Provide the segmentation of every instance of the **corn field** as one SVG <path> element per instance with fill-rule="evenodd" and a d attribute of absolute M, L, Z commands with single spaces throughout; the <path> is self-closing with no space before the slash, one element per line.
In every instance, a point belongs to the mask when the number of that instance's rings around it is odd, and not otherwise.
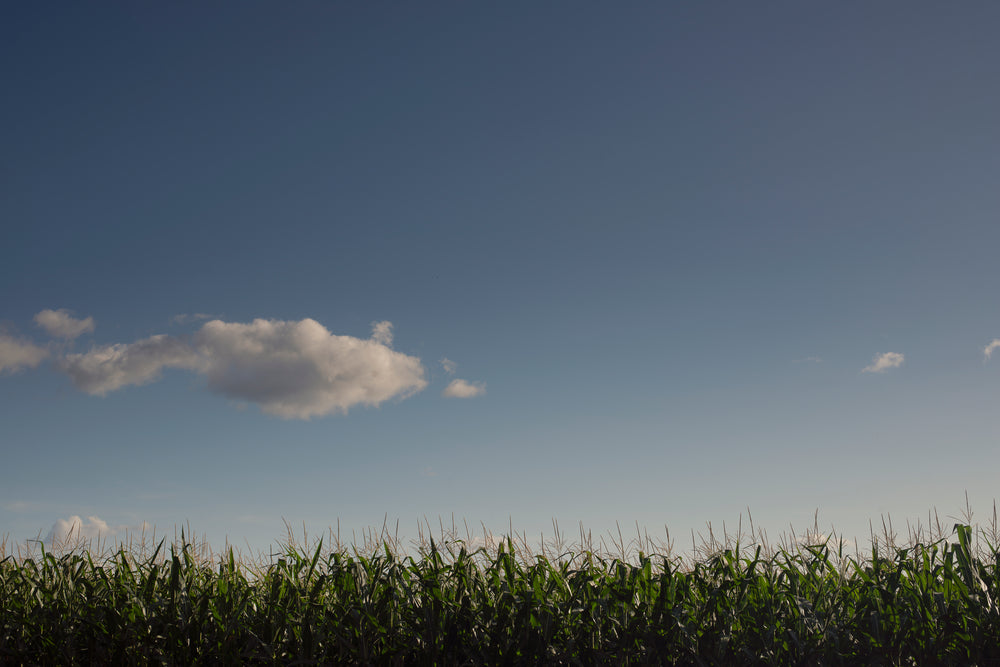
<path fill-rule="evenodd" d="M 628 558 L 587 550 L 548 555 L 527 553 L 510 537 L 473 550 L 460 541 L 425 541 L 417 556 L 405 555 L 390 539 L 366 550 L 290 544 L 268 562 L 244 563 L 232 549 L 207 558 L 197 545 L 183 539 L 168 546 L 163 540 L 143 554 L 124 547 L 100 557 L 80 548 L 60 555 L 44 550 L 30 556 L 5 555 L 0 563 L 0 665 L 290 664 L 433 665 L 523 664 L 586 665 L 1000 665 L 1000 553 L 970 525 L 957 524 L 948 536 L 903 547 L 876 540 L 864 555 L 848 555 L 832 542 L 795 543 L 772 549 L 762 544 L 713 544 L 691 560 L 640 552 Z"/>

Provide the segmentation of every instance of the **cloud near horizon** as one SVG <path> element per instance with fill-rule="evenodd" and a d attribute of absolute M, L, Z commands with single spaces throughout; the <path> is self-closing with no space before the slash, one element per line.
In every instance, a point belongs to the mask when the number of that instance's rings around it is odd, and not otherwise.
<path fill-rule="evenodd" d="M 9 372 L 14 373 L 25 368 L 35 368 L 50 354 L 47 349 L 25 340 L 18 339 L 0 332 L 0 374 Z"/>
<path fill-rule="evenodd" d="M 1000 339 L 993 339 L 984 349 L 984 361 L 990 360 L 993 351 L 999 347 L 1000 347 Z"/>
<path fill-rule="evenodd" d="M 159 334 L 130 344 L 118 344 L 95 348 L 86 353 L 66 355 L 57 365 L 85 393 L 102 395 L 128 385 L 142 385 L 159 379 L 164 368 L 181 368 L 205 375 L 209 389 L 228 398 L 256 403 L 264 413 L 286 418 L 302 419 L 341 412 L 357 405 L 375 406 L 394 397 L 405 398 L 423 389 L 427 384 L 420 359 L 392 350 L 392 323 L 375 322 L 371 339 L 334 335 L 313 319 L 295 321 L 255 319 L 252 323 L 230 323 L 217 320 L 207 322 L 189 338 Z"/>
<path fill-rule="evenodd" d="M 877 354 L 873 359 L 871 364 L 863 369 L 861 372 L 882 373 L 889 369 L 900 367 L 904 361 L 904 354 L 895 352 L 889 352 L 882 354 Z"/>
<path fill-rule="evenodd" d="M 450 398 L 471 398 L 483 395 L 487 392 L 485 383 L 479 382 L 470 383 L 463 379 L 455 379 L 442 391 L 442 396 Z"/>
<path fill-rule="evenodd" d="M 42 542 L 49 548 L 73 548 L 83 545 L 87 545 L 94 540 L 100 541 L 124 538 L 129 534 L 148 533 L 152 527 L 146 522 L 131 525 L 123 524 L 112 526 L 98 516 L 89 515 L 85 521 L 79 515 L 73 515 L 66 519 L 57 519 Z"/>
<path fill-rule="evenodd" d="M 41 311 L 34 316 L 34 321 L 51 336 L 71 340 L 76 338 L 85 333 L 94 332 L 95 324 L 93 318 L 78 319 L 71 316 L 69 311 L 65 309 L 54 310 L 46 309 Z"/>
<path fill-rule="evenodd" d="M 88 542 L 95 539 L 106 539 L 115 535 L 120 532 L 120 528 L 111 527 L 103 520 L 96 516 L 88 516 L 86 522 L 79 516 L 74 515 L 66 519 L 58 519 L 53 525 L 43 542 L 50 547 L 72 546 L 81 542 Z"/>

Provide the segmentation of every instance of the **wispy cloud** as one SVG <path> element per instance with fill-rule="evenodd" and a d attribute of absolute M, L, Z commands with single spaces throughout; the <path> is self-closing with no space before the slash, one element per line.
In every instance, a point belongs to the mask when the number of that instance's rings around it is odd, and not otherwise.
<path fill-rule="evenodd" d="M 393 340 L 392 323 L 388 321 L 372 322 L 372 340 L 386 347 L 391 347 Z"/>
<path fill-rule="evenodd" d="M 817 356 L 809 356 L 807 357 L 793 360 L 794 363 L 822 363 L 823 359 Z"/>
<path fill-rule="evenodd" d="M 904 361 L 904 354 L 895 352 L 888 352 L 875 355 L 871 364 L 863 369 L 862 372 L 878 373 L 882 373 L 892 368 L 900 367 Z"/>
<path fill-rule="evenodd" d="M 471 398 L 480 396 L 486 393 L 486 387 L 485 383 L 479 382 L 469 382 L 463 379 L 455 379 L 446 387 L 442 393 L 443 397 L 454 398 Z"/>
<path fill-rule="evenodd" d="M 394 397 L 404 398 L 426 387 L 421 359 L 392 350 L 392 323 L 375 322 L 370 340 L 335 335 L 313 319 L 297 321 L 255 320 L 251 323 L 207 322 L 190 338 L 158 335 L 129 344 L 118 344 L 93 349 L 86 353 L 66 355 L 58 365 L 79 389 L 100 396 L 125 386 L 144 384 L 158 379 L 163 368 L 183 368 L 205 375 L 209 389 L 228 398 L 257 404 L 263 412 L 285 418 L 307 418 L 346 411 L 356 405 L 376 406 Z"/>
<path fill-rule="evenodd" d="M 81 319 L 74 318 L 67 309 L 51 310 L 47 309 L 41 311 L 34 316 L 34 321 L 51 336 L 71 340 L 85 333 L 94 332 L 95 324 L 92 317 Z"/>
<path fill-rule="evenodd" d="M 984 349 L 984 362 L 990 360 L 992 353 L 995 349 L 1000 348 L 1000 339 L 993 339 Z"/>
<path fill-rule="evenodd" d="M 7 372 L 13 373 L 25 368 L 35 368 L 49 355 L 49 351 L 28 341 L 15 338 L 12 336 L 0 333 L 0 374 Z"/>
<path fill-rule="evenodd" d="M 184 368 L 195 370 L 201 366 L 202 360 L 185 340 L 161 334 L 128 344 L 117 344 L 94 348 L 85 353 L 67 355 L 58 362 L 57 367 L 68 375 L 75 386 L 86 393 L 100 396 L 129 385 L 143 385 L 159 379 L 163 368 Z"/>
<path fill-rule="evenodd" d="M 453 361 L 447 358 L 441 358 L 440 362 L 443 368 L 448 375 L 453 375 L 457 369 L 457 364 Z"/>
<path fill-rule="evenodd" d="M 39 503 L 20 500 L 6 503 L 5 502 L 2 506 L 5 511 L 14 512 L 26 512 L 39 508 Z"/>
<path fill-rule="evenodd" d="M 216 317 L 212 315 L 203 313 L 197 313 L 191 314 L 184 313 L 172 316 L 169 320 L 171 324 L 183 325 L 189 322 L 210 320 Z"/>

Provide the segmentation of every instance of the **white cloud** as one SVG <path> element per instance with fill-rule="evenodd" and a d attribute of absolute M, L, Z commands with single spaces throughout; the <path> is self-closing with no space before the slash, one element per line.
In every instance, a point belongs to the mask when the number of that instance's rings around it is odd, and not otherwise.
<path fill-rule="evenodd" d="M 17 371 L 27 367 L 33 368 L 38 366 L 49 354 L 48 350 L 28 341 L 20 340 L 0 332 L 0 373 Z"/>
<path fill-rule="evenodd" d="M 454 374 L 457 368 L 457 364 L 447 358 L 442 358 L 440 362 L 446 373 L 450 375 Z"/>
<path fill-rule="evenodd" d="M 142 540 L 142 535 L 147 535 L 155 528 L 144 521 L 137 524 L 121 524 L 112 526 L 102 519 L 96 516 L 88 516 L 85 521 L 79 516 L 75 515 L 65 519 L 57 519 L 43 541 L 48 548 L 55 549 L 71 549 L 82 546 L 88 546 L 91 541 L 102 541 L 116 539 L 123 539 L 127 541 L 130 535 L 135 536 Z"/>
<path fill-rule="evenodd" d="M 904 361 L 904 356 L 902 353 L 890 352 L 878 355 L 875 355 L 871 364 L 863 369 L 862 372 L 882 373 L 889 369 L 898 367 L 902 365 Z"/>
<path fill-rule="evenodd" d="M 425 388 L 424 369 L 419 359 L 390 349 L 392 323 L 375 322 L 371 339 L 334 335 L 315 320 L 287 321 L 257 319 L 248 324 L 207 321 L 190 339 L 160 334 L 131 344 L 109 345 L 81 354 L 69 354 L 58 364 L 78 388 L 90 394 L 102 395 L 128 385 L 141 385 L 158 379 L 163 368 L 185 368 L 205 375 L 209 389 L 236 401 L 254 402 L 266 413 L 286 418 L 307 418 L 341 412 L 359 404 L 374 406 L 394 397 L 404 398 Z"/>
<path fill-rule="evenodd" d="M 111 527 L 103 520 L 95 516 L 88 516 L 86 523 L 78 516 L 74 515 L 66 519 L 58 519 L 47 534 L 44 543 L 50 547 L 58 547 L 71 546 L 96 539 L 106 539 L 118 533 L 120 529 Z"/>
<path fill-rule="evenodd" d="M 207 377 L 209 388 L 230 398 L 257 403 L 264 412 L 286 418 L 303 418 L 346 411 L 351 407 L 361 404 L 375 406 L 394 397 L 404 398 L 426 387 L 423 367 L 419 359 L 392 350 L 387 344 L 391 337 L 391 323 L 381 322 L 374 324 L 372 338 L 367 340 L 332 334 L 315 320 L 283 321 L 256 319 L 251 324 L 227 323 L 217 320 L 206 323 L 195 336 L 195 345 L 205 361 L 204 371 Z"/>
<path fill-rule="evenodd" d="M 471 398 L 486 394 L 486 387 L 485 383 L 477 382 L 470 383 L 462 379 L 455 379 L 446 387 L 442 393 L 443 397 L 456 398 Z"/>
<path fill-rule="evenodd" d="M 802 363 L 806 362 L 813 363 L 822 363 L 822 358 L 815 356 L 809 356 L 804 358 L 794 360 L 794 363 Z"/>
<path fill-rule="evenodd" d="M 988 361 L 991 357 L 993 351 L 999 347 L 1000 347 L 1000 339 L 995 339 L 987 345 L 984 349 L 984 361 Z"/>
<path fill-rule="evenodd" d="M 64 309 L 55 310 L 47 309 L 41 311 L 34 316 L 34 320 L 38 326 L 42 327 L 49 335 L 69 340 L 77 337 L 85 333 L 93 332 L 95 327 L 93 318 L 77 319 L 71 316 L 68 310 Z"/>
<path fill-rule="evenodd" d="M 201 363 L 201 359 L 185 340 L 161 334 L 129 344 L 116 344 L 92 349 L 85 353 L 67 355 L 57 363 L 59 368 L 68 375 L 75 386 L 86 393 L 101 396 L 125 386 L 146 384 L 158 379 L 163 368 L 178 368 L 197 369 Z"/>

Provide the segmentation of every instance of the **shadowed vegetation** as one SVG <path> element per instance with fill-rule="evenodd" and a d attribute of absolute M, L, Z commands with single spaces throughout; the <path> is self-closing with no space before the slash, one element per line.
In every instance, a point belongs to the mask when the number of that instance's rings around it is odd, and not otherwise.
<path fill-rule="evenodd" d="M 820 664 L 941 665 L 1000 664 L 1000 558 L 991 532 L 957 524 L 949 535 L 897 547 L 889 530 L 863 555 L 845 555 L 842 542 L 795 540 L 773 549 L 757 540 L 704 541 L 697 557 L 686 561 L 663 554 L 568 551 L 552 555 L 529 553 L 511 537 L 471 550 L 461 540 L 419 541 L 416 556 L 406 555 L 392 539 L 354 549 L 299 546 L 292 540 L 267 562 L 243 562 L 231 548 L 216 556 L 185 540 L 144 549 L 124 548 L 97 558 L 84 549 L 3 557 L 0 568 L 0 664 L 588 664 L 761 665 Z"/>

